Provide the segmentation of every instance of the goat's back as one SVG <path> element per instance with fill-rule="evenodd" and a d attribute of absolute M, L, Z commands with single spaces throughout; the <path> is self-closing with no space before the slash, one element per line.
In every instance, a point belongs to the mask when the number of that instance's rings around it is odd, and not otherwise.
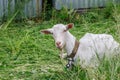
<path fill-rule="evenodd" d="M 109 54 L 114 54 L 115 50 L 118 49 L 119 45 L 120 44 L 116 42 L 111 35 L 105 34 L 98 34 L 86 33 L 80 40 L 80 47 L 79 45 L 78 51 L 76 57 L 79 56 L 81 61 L 84 61 L 82 62 L 86 65 L 90 65 L 88 64 L 91 63 L 91 59 L 93 59 L 95 57 L 103 58 L 101 57 L 105 56 L 109 57 L 111 55 Z"/>
<path fill-rule="evenodd" d="M 111 35 L 105 34 L 98 34 L 86 33 L 80 40 L 81 45 L 85 45 L 83 46 L 87 48 L 90 47 L 96 51 L 96 52 L 100 54 L 108 52 L 111 53 L 112 49 L 113 50 L 119 46 L 119 42 L 118 44 Z"/>

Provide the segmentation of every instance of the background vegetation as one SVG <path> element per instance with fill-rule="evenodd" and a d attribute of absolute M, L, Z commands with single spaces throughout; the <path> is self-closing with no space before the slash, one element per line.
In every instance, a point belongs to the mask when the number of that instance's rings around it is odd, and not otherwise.
<path fill-rule="evenodd" d="M 78 66 L 71 70 L 66 70 L 65 66 L 66 62 L 65 60 L 61 60 L 58 56 L 59 52 L 55 46 L 54 41 L 50 35 L 44 35 L 39 32 L 42 29 L 49 28 L 53 26 L 54 24 L 61 23 L 66 24 L 71 22 L 75 24 L 74 28 L 70 30 L 71 33 L 79 39 L 87 32 L 92 33 L 105 33 L 113 35 L 113 36 L 119 43 L 120 41 L 120 5 L 116 5 L 112 4 L 110 6 L 109 4 L 106 8 L 100 9 L 98 8 L 92 9 L 87 12 L 85 12 L 81 14 L 76 13 L 76 11 L 72 10 L 68 10 L 65 8 L 59 11 L 54 10 L 53 8 L 50 12 L 52 17 L 48 19 L 49 15 L 47 15 L 41 16 L 41 20 L 37 21 L 38 22 L 31 20 L 25 19 L 21 21 L 16 22 L 15 18 L 18 13 L 17 12 L 5 22 L 0 26 L 0 79 L 3 80 L 120 80 L 120 56 L 116 56 L 112 59 L 108 60 L 109 59 L 104 59 L 101 61 L 101 65 L 96 69 L 95 70 L 91 69 L 84 70 L 79 67 Z"/>

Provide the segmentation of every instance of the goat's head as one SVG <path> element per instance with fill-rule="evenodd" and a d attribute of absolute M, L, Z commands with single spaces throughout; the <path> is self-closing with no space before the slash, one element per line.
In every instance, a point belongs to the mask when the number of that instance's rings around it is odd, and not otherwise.
<path fill-rule="evenodd" d="M 52 34 L 55 41 L 55 44 L 57 48 L 62 49 L 65 45 L 66 35 L 69 29 L 73 27 L 74 25 L 75 24 L 71 23 L 66 25 L 61 24 L 57 24 L 53 26 L 53 27 L 49 29 L 42 30 L 39 32 L 46 34 Z"/>

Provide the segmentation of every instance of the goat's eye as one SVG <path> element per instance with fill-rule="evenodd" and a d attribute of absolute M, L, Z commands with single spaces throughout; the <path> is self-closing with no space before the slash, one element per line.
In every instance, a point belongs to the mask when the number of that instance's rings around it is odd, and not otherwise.
<path fill-rule="evenodd" d="M 63 30 L 63 32 L 66 32 L 68 30 Z"/>
<path fill-rule="evenodd" d="M 53 32 L 50 33 L 53 34 Z"/>

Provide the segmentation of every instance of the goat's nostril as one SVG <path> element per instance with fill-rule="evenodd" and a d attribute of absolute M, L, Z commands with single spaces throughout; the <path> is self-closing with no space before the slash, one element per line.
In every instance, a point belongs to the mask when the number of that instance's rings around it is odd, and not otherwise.
<path fill-rule="evenodd" d="M 58 47 L 61 43 L 62 42 L 56 42 L 56 44 Z"/>

